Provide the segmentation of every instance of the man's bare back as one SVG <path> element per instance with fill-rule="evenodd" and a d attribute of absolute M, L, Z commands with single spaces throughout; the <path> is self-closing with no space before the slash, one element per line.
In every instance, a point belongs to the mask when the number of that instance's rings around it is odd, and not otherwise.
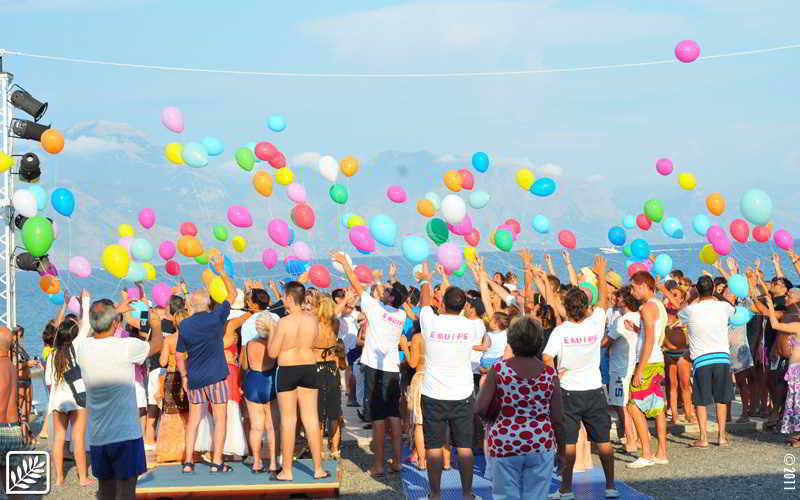
<path fill-rule="evenodd" d="M 317 338 L 319 332 L 318 323 L 314 315 L 306 313 L 293 313 L 279 320 L 276 333 L 281 338 L 280 351 L 278 358 L 278 366 L 291 366 L 312 364 L 316 362 L 312 348 Z"/>

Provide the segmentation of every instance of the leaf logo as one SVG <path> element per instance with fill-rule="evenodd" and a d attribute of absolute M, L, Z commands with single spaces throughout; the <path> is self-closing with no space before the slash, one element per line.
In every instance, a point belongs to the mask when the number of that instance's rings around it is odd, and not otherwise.
<path fill-rule="evenodd" d="M 40 455 L 24 458 L 22 463 L 13 470 L 10 471 L 10 483 L 8 489 L 8 493 L 18 492 L 24 490 L 28 490 L 31 486 L 36 484 L 45 474 L 46 463 L 40 459 Z"/>

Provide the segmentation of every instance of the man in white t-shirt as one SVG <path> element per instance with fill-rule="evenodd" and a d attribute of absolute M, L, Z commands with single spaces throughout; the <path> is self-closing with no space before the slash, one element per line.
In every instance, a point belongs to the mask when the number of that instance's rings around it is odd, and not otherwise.
<path fill-rule="evenodd" d="M 426 449 L 428 477 L 431 491 L 429 498 L 439 500 L 443 459 L 443 448 L 446 444 L 447 428 L 458 455 L 463 498 L 471 498 L 474 460 L 472 451 L 473 437 L 473 382 L 471 360 L 473 346 L 481 342 L 482 337 L 475 327 L 475 321 L 460 315 L 466 303 L 466 294 L 458 287 L 448 287 L 443 296 L 444 314 L 436 314 L 431 307 L 432 292 L 427 263 L 423 263 L 420 305 L 420 326 L 425 346 L 426 363 L 421 392 L 421 399 L 424 441 Z"/>
<path fill-rule="evenodd" d="M 160 352 L 163 342 L 160 318 L 156 310 L 151 309 L 149 315 L 151 326 L 150 340 L 146 342 L 135 337 L 121 338 L 113 336 L 122 320 L 122 314 L 131 310 L 129 301 L 117 307 L 108 299 L 97 300 L 89 308 L 90 296 L 85 290 L 81 295 L 83 316 L 81 329 L 73 344 L 87 395 L 87 408 L 91 417 L 91 453 L 92 472 L 99 482 L 98 499 L 134 498 L 137 477 L 147 470 L 141 429 L 138 416 L 134 379 L 134 366 L 143 362 L 147 357 Z M 88 337 L 89 324 L 95 333 Z"/>
<path fill-rule="evenodd" d="M 725 427 L 727 412 L 727 404 L 731 402 L 734 396 L 734 390 L 731 378 L 728 332 L 728 322 L 736 309 L 726 301 L 716 300 L 713 295 L 714 285 L 710 277 L 704 275 L 698 279 L 696 286 L 699 297 L 697 301 L 685 307 L 679 314 L 682 323 L 688 325 L 688 340 L 693 373 L 692 402 L 696 407 L 700 430 L 700 437 L 689 446 L 706 449 L 709 445 L 707 431 L 708 419 L 707 405 L 716 404 L 717 419 L 719 432 L 718 443 L 722 446 L 728 445 Z"/>
<path fill-rule="evenodd" d="M 599 296 L 595 310 L 590 314 L 588 297 L 581 288 L 573 287 L 567 293 L 563 303 L 569 319 L 554 329 L 543 352 L 543 360 L 546 365 L 554 367 L 554 359 L 558 358 L 565 417 L 565 436 L 566 446 L 560 494 L 572 493 L 572 478 L 576 457 L 576 446 L 580 424 L 584 424 L 589 440 L 596 443 L 606 479 L 605 497 L 610 498 L 620 497 L 614 482 L 614 463 L 613 450 L 610 444 L 610 431 L 611 423 L 605 394 L 602 387 L 602 377 L 600 371 L 600 350 L 605 331 L 608 294 L 608 286 L 605 280 L 598 280 Z M 599 276 L 605 276 L 605 259 L 599 256 L 595 260 L 595 273 Z"/>
<path fill-rule="evenodd" d="M 339 323 L 338 338 L 342 341 L 347 362 L 345 372 L 347 407 L 360 407 L 356 397 L 356 387 L 354 365 L 362 353 L 357 344 L 359 327 L 358 320 L 359 313 L 355 309 L 355 302 L 359 299 L 349 287 L 347 290 L 337 289 L 333 291 L 332 297 L 336 305 L 335 312 Z"/>

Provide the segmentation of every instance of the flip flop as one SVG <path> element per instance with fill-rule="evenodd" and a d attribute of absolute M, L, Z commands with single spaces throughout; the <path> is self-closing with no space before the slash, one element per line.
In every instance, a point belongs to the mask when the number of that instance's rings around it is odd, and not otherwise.
<path fill-rule="evenodd" d="M 270 476 L 270 480 L 274 481 L 285 482 L 291 482 L 294 480 L 292 479 L 282 479 L 278 477 L 278 474 L 283 471 L 280 469 L 271 474 Z"/>
<path fill-rule="evenodd" d="M 194 474 L 194 468 L 195 464 L 193 463 L 186 462 L 181 464 L 181 472 L 184 474 Z M 191 470 L 183 470 L 187 468 L 187 467 Z"/>
<path fill-rule="evenodd" d="M 227 464 L 223 463 L 219 464 L 211 463 L 210 466 L 209 473 L 211 474 L 230 473 L 233 469 Z"/>
<path fill-rule="evenodd" d="M 548 500 L 575 500 L 575 496 L 574 492 L 570 492 L 562 493 L 557 491 L 548 495 Z"/>
<path fill-rule="evenodd" d="M 605 488 L 604 493 L 605 498 L 619 498 L 620 496 L 620 492 L 616 489 L 606 489 Z"/>
<path fill-rule="evenodd" d="M 331 477 L 330 473 L 327 471 L 324 472 L 326 473 L 322 476 L 318 477 L 314 477 L 314 480 L 320 480 L 327 479 Z"/>
<path fill-rule="evenodd" d="M 709 444 L 707 443 L 703 445 L 704 444 L 699 444 L 699 441 L 694 441 L 687 446 L 690 448 L 694 448 L 705 449 L 709 448 Z"/>

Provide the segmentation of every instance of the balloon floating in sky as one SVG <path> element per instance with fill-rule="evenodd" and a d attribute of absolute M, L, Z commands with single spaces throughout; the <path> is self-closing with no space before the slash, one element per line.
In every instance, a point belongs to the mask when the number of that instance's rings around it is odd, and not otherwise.
<path fill-rule="evenodd" d="M 10 169 L 13 164 L 13 158 L 9 155 L 0 151 L 0 173 L 4 172 Z"/>
<path fill-rule="evenodd" d="M 289 245 L 289 228 L 287 222 L 281 219 L 272 219 L 268 224 L 267 231 L 269 236 L 273 242 L 281 246 L 285 247 Z"/>
<path fill-rule="evenodd" d="M 341 184 L 333 184 L 329 190 L 329 195 L 332 200 L 333 201 L 338 204 L 345 204 L 348 200 L 348 192 L 345 186 Z"/>
<path fill-rule="evenodd" d="M 213 227 L 213 234 L 215 238 L 219 241 L 226 241 L 228 237 L 228 230 L 224 225 L 218 224 Z"/>
<path fill-rule="evenodd" d="M 164 155 L 167 160 L 174 164 L 183 164 L 184 162 L 182 156 L 183 144 L 174 142 L 165 145 Z"/>
<path fill-rule="evenodd" d="M 498 229 L 495 233 L 495 245 L 498 249 L 506 252 L 510 251 L 513 245 L 513 235 L 511 230 L 505 229 Z"/>
<path fill-rule="evenodd" d="M 27 251 L 34 257 L 41 257 L 47 255 L 53 241 L 53 235 L 52 224 L 47 218 L 40 216 L 34 216 L 27 219 L 24 224 L 22 230 L 22 241 Z"/>
<path fill-rule="evenodd" d="M 130 224 L 120 224 L 118 227 L 118 235 L 122 238 L 126 237 L 127 236 L 131 236 L 131 237 L 135 235 L 135 232 L 133 228 Z"/>
<path fill-rule="evenodd" d="M 34 193 L 26 189 L 18 189 L 14 194 L 12 200 L 12 204 L 16 212 L 26 217 L 32 217 L 36 215 L 37 211 L 37 201 Z"/>
<path fill-rule="evenodd" d="M 575 236 L 573 232 L 569 230 L 561 230 L 558 234 L 558 240 L 561 245 L 566 248 L 570 249 L 574 249 L 576 245 L 576 240 Z"/>
<path fill-rule="evenodd" d="M 727 283 L 728 287 L 732 294 L 738 298 L 746 299 L 749 295 L 749 286 L 748 281 L 746 277 L 740 274 L 734 274 L 727 278 Z"/>
<path fill-rule="evenodd" d="M 197 236 L 197 228 L 195 224 L 191 222 L 185 222 L 180 225 L 179 230 L 179 234 L 186 236 Z"/>
<path fill-rule="evenodd" d="M 667 176 L 671 174 L 673 170 L 673 164 L 670 158 L 662 158 L 656 161 L 656 169 L 659 174 L 663 176 Z"/>
<path fill-rule="evenodd" d="M 517 185 L 521 188 L 525 190 L 530 190 L 534 182 L 535 177 L 532 171 L 523 168 L 518 170 L 516 174 L 516 179 Z"/>
<path fill-rule="evenodd" d="M 428 236 L 437 246 L 442 244 L 448 240 L 449 236 L 449 231 L 446 223 L 440 219 L 434 218 L 429 221 L 426 225 L 426 233 Z"/>
<path fill-rule="evenodd" d="M 484 208 L 489 202 L 491 198 L 489 194 L 484 191 L 480 190 L 476 190 L 471 193 L 468 199 L 469 204 L 471 208 L 478 209 Z"/>
<path fill-rule="evenodd" d="M 169 130 L 176 133 L 182 133 L 184 129 L 184 119 L 181 110 L 173 106 L 162 108 L 161 113 L 161 123 Z"/>
<path fill-rule="evenodd" d="M 631 247 L 632 255 L 636 258 L 641 260 L 645 259 L 649 256 L 650 252 L 650 248 L 648 242 L 640 238 L 637 238 L 631 242 Z"/>
<path fill-rule="evenodd" d="M 315 222 L 315 214 L 311 206 L 305 203 L 295 205 L 291 212 L 291 218 L 294 224 L 303 229 L 308 230 L 312 228 Z"/>
<path fill-rule="evenodd" d="M 793 241 L 792 235 L 787 231 L 783 229 L 780 229 L 774 232 L 773 238 L 775 243 L 780 249 L 788 251 L 792 249 Z"/>
<path fill-rule="evenodd" d="M 205 167 L 208 163 L 208 154 L 205 148 L 202 144 L 195 142 L 190 142 L 183 145 L 182 156 L 183 162 L 192 167 L 197 168 Z"/>
<path fill-rule="evenodd" d="M 708 216 L 704 214 L 698 214 L 693 217 L 692 222 L 692 227 L 697 235 L 705 237 L 708 231 L 712 224 Z"/>
<path fill-rule="evenodd" d="M 642 230 L 649 230 L 653 222 L 644 214 L 639 214 L 636 218 L 636 225 Z"/>
<path fill-rule="evenodd" d="M 465 169 L 459 169 L 458 172 L 461 177 L 461 185 L 463 189 L 468 190 L 472 190 L 474 187 L 474 178 L 472 174 L 469 170 Z"/>
<path fill-rule="evenodd" d="M 489 157 L 485 152 L 475 152 L 472 157 L 472 165 L 474 169 L 482 173 L 486 172 L 489 167 L 490 162 Z"/>
<path fill-rule="evenodd" d="M 676 239 L 682 239 L 684 236 L 684 231 L 683 226 L 677 218 L 671 216 L 665 218 L 662 223 L 662 229 L 665 234 L 670 237 Z"/>
<path fill-rule="evenodd" d="M 473 228 L 469 234 L 464 237 L 465 240 L 470 246 L 475 247 L 480 243 L 480 233 L 477 228 Z"/>
<path fill-rule="evenodd" d="M 772 210 L 773 206 L 770 198 L 764 191 L 757 189 L 749 189 L 743 195 L 740 201 L 740 210 L 745 219 L 757 226 L 762 226 L 768 223 L 772 215 Z"/>
<path fill-rule="evenodd" d="M 678 177 L 678 183 L 681 188 L 685 190 L 691 190 L 695 189 L 696 185 L 696 178 L 694 174 L 688 173 L 681 173 Z"/>
<path fill-rule="evenodd" d="M 209 156 L 217 156 L 224 152 L 224 148 L 223 143 L 218 138 L 214 137 L 204 137 L 201 142 Z"/>
<path fill-rule="evenodd" d="M 666 276 L 672 271 L 673 263 L 672 259 L 669 255 L 665 254 L 661 254 L 656 257 L 655 263 L 653 265 L 653 269 L 656 274 L 660 276 Z"/>
<path fill-rule="evenodd" d="M 277 152 L 273 157 L 268 160 L 268 163 L 274 168 L 279 170 L 287 166 L 287 161 L 286 156 L 281 152 Z"/>
<path fill-rule="evenodd" d="M 416 207 L 417 211 L 421 216 L 427 217 L 431 217 L 435 215 L 436 211 L 435 207 L 431 201 L 427 199 L 421 199 L 417 201 Z"/>
<path fill-rule="evenodd" d="M 172 276 L 176 276 L 180 274 L 180 265 L 177 261 L 171 260 L 166 263 L 165 268 L 166 268 L 166 272 Z"/>
<path fill-rule="evenodd" d="M 356 226 L 350 229 L 349 238 L 355 248 L 362 252 L 370 253 L 375 251 L 375 242 L 368 228 L 364 226 Z"/>
<path fill-rule="evenodd" d="M 446 222 L 453 224 L 457 224 L 461 222 L 466 215 L 466 206 L 462 198 L 456 195 L 450 194 L 443 199 L 441 205 L 442 214 Z"/>
<path fill-rule="evenodd" d="M 626 234 L 623 228 L 618 226 L 614 226 L 609 229 L 608 234 L 608 238 L 612 245 L 619 246 L 624 245 L 626 238 Z"/>
<path fill-rule="evenodd" d="M 69 259 L 68 264 L 68 269 L 70 273 L 78 277 L 85 278 L 90 276 L 91 272 L 91 266 L 89 262 L 85 257 L 79 256 L 74 256 Z"/>
<path fill-rule="evenodd" d="M 741 243 L 746 243 L 749 238 L 749 227 L 746 221 L 742 219 L 736 219 L 731 222 L 729 227 L 729 231 L 732 237 L 737 241 Z"/>
<path fill-rule="evenodd" d="M 290 200 L 296 203 L 305 203 L 307 200 L 307 195 L 305 187 L 301 184 L 297 183 L 290 183 L 287 188 L 287 194 Z"/>
<path fill-rule="evenodd" d="M 267 141 L 262 141 L 257 143 L 253 149 L 254 154 L 259 160 L 268 162 L 279 153 L 279 150 L 271 143 Z"/>
<path fill-rule="evenodd" d="M 265 197 L 269 197 L 272 193 L 273 186 L 272 179 L 268 171 L 262 170 L 254 173 L 252 180 L 252 184 L 258 193 Z"/>
<path fill-rule="evenodd" d="M 649 200 L 645 203 L 643 212 L 647 217 L 650 221 L 658 223 L 663 219 L 664 214 L 664 210 L 663 203 L 659 200 Z"/>
<path fill-rule="evenodd" d="M 292 169 L 288 167 L 284 167 L 279 169 L 276 173 L 276 179 L 279 184 L 284 186 L 288 185 L 292 183 L 294 179 L 294 175 Z"/>
<path fill-rule="evenodd" d="M 265 249 L 262 253 L 261 259 L 264 266 L 268 269 L 272 269 L 276 265 L 278 256 L 276 251 L 273 249 Z"/>
<path fill-rule="evenodd" d="M 43 132 L 40 139 L 40 144 L 45 151 L 51 154 L 56 154 L 62 151 L 64 147 L 64 136 L 60 131 L 50 128 Z"/>
<path fill-rule="evenodd" d="M 452 191 L 457 192 L 461 191 L 462 187 L 462 178 L 457 170 L 449 170 L 444 174 L 443 181 L 446 187 Z"/>
<path fill-rule="evenodd" d="M 554 193 L 556 188 L 555 182 L 550 178 L 541 178 L 535 181 L 530 189 L 530 192 L 537 196 L 544 197 L 548 196 Z"/>
<path fill-rule="evenodd" d="M 545 234 L 549 232 L 550 228 L 550 223 L 547 217 L 543 215 L 537 215 L 533 218 L 532 225 L 533 229 L 538 233 Z"/>
<path fill-rule="evenodd" d="M 369 225 L 369 229 L 372 235 L 377 242 L 385 246 L 394 246 L 396 240 L 397 230 L 397 226 L 390 216 L 380 214 L 371 218 Z"/>
<path fill-rule="evenodd" d="M 60 214 L 68 217 L 73 213 L 75 206 L 75 200 L 71 191 L 65 188 L 58 188 L 51 194 L 51 203 L 54 209 Z"/>
<path fill-rule="evenodd" d="M 128 275 L 129 267 L 129 258 L 127 249 L 119 245 L 109 245 L 104 249 L 102 257 L 103 265 L 105 270 L 115 277 L 121 279 Z"/>
<path fill-rule="evenodd" d="M 331 182 L 335 182 L 337 178 L 339 171 L 339 163 L 334 157 L 330 156 L 321 156 L 318 162 L 318 168 L 322 176 L 327 180 Z"/>
<path fill-rule="evenodd" d="M 707 197 L 706 201 L 706 205 L 710 213 L 715 216 L 720 216 L 725 210 L 725 199 L 721 194 L 717 193 L 712 193 Z"/>
<path fill-rule="evenodd" d="M 437 212 L 440 208 L 441 203 L 441 199 L 438 194 L 437 194 L 433 192 L 427 192 L 424 197 L 432 203 L 436 211 L 437 209 Z"/>
<path fill-rule="evenodd" d="M 164 241 L 159 245 L 159 249 L 158 251 L 161 258 L 168 261 L 174 257 L 176 250 L 174 243 L 170 241 Z"/>
<path fill-rule="evenodd" d="M 234 250 L 240 253 L 244 251 L 247 246 L 247 242 L 243 236 L 237 235 L 232 240 L 232 246 Z"/>
<path fill-rule="evenodd" d="M 623 217 L 622 221 L 622 225 L 624 229 L 634 229 L 636 226 L 636 218 L 632 215 L 627 215 Z"/>
<path fill-rule="evenodd" d="M 356 174 L 359 169 L 360 165 L 358 159 L 352 156 L 345 156 L 339 163 L 339 169 L 345 176 L 350 177 Z"/>
<path fill-rule="evenodd" d="M 241 147 L 236 150 L 234 157 L 237 164 L 240 168 L 246 171 L 251 171 L 255 164 L 256 158 L 253 152 L 250 148 L 246 147 Z"/>
<path fill-rule="evenodd" d="M 268 118 L 268 122 L 267 124 L 268 128 L 274 132 L 280 132 L 284 130 L 287 125 L 285 119 L 280 115 L 272 115 Z"/>
<path fill-rule="evenodd" d="M 700 47 L 694 40 L 684 40 L 679 42 L 675 48 L 675 55 L 678 60 L 684 63 L 690 63 L 696 60 L 700 54 Z"/>
<path fill-rule="evenodd" d="M 771 233 L 771 228 L 768 226 L 758 226 L 753 228 L 753 238 L 758 242 L 763 243 L 768 241 L 770 237 Z"/>
<path fill-rule="evenodd" d="M 391 185 L 387 190 L 387 196 L 389 200 L 395 203 L 404 203 L 407 199 L 406 191 L 402 186 L 396 185 Z"/>

